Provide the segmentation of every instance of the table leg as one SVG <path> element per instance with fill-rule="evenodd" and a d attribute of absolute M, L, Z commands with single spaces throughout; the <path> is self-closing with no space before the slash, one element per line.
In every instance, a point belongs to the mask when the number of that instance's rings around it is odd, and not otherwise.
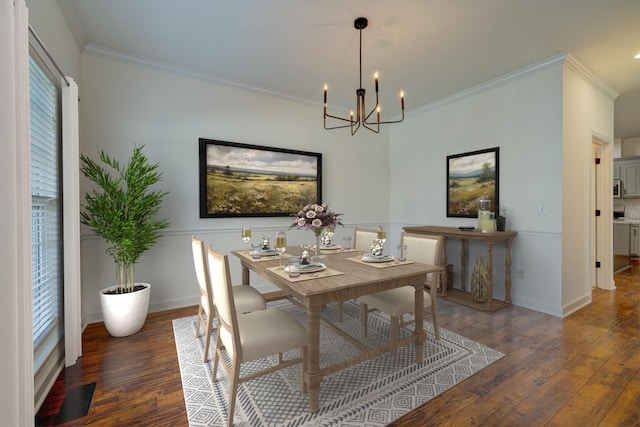
<path fill-rule="evenodd" d="M 511 256 L 510 252 L 511 244 L 512 242 L 510 238 L 505 241 L 506 250 L 505 261 L 505 292 L 506 290 L 505 299 L 505 303 L 511 304 L 511 298 L 510 294 L 511 288 Z"/>
<path fill-rule="evenodd" d="M 320 365 L 319 361 L 320 357 L 320 311 L 321 307 L 312 302 L 307 307 L 307 328 L 309 340 L 308 347 L 307 362 L 305 367 L 308 391 L 309 405 L 309 412 L 313 413 L 319 411 L 319 403 L 320 385 L 322 378 L 320 372 Z"/>
<path fill-rule="evenodd" d="M 425 335 L 424 328 L 424 286 L 421 282 L 414 285 L 415 289 L 415 325 L 414 330 L 416 358 L 416 363 L 422 363 L 423 360 Z"/>
<path fill-rule="evenodd" d="M 466 239 L 461 239 L 461 253 L 460 276 L 460 291 L 466 291 L 466 272 L 467 260 L 468 248 Z"/>
<path fill-rule="evenodd" d="M 240 282 L 244 285 L 250 285 L 250 270 L 246 267 L 243 264 L 241 269 L 242 273 L 242 282 Z"/>
<path fill-rule="evenodd" d="M 488 256 L 487 267 L 487 290 L 488 294 L 487 299 L 486 310 L 490 311 L 492 307 L 493 283 L 493 268 L 492 249 L 493 243 L 490 239 L 487 242 L 487 252 Z"/>
<path fill-rule="evenodd" d="M 448 238 L 444 237 L 442 242 L 442 246 L 441 265 L 445 268 L 444 272 L 441 276 L 441 292 L 443 297 L 447 296 L 448 273 L 446 268 L 447 264 L 447 254 L 446 247 L 447 239 Z"/>

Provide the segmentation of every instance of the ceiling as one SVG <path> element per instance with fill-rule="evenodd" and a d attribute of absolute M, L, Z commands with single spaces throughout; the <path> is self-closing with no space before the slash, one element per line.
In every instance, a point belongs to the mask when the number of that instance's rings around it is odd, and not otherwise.
<path fill-rule="evenodd" d="M 145 61 L 226 82 L 321 104 L 323 83 L 329 84 L 329 108 L 342 115 L 343 109 L 355 108 L 355 89 L 359 86 L 358 63 L 358 31 L 353 28 L 353 20 L 361 15 L 369 19 L 369 27 L 363 30 L 362 85 L 372 95 L 374 70 L 380 73 L 380 93 L 384 120 L 399 113 L 398 92 L 405 90 L 407 110 L 420 107 L 495 78 L 564 53 L 569 53 L 582 65 L 619 95 L 615 108 L 615 138 L 640 136 L 640 61 L 634 58 L 640 51 L 640 0 L 268 0 L 57 0 L 80 48 Z"/>

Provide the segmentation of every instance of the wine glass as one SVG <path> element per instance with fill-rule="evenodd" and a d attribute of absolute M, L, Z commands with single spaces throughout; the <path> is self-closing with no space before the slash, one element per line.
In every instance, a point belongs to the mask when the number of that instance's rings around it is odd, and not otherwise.
<path fill-rule="evenodd" d="M 247 248 L 248 250 L 248 243 L 250 242 L 252 235 L 251 226 L 248 224 L 243 224 L 241 233 L 242 237 L 243 242 L 244 241 Z"/>
<path fill-rule="evenodd" d="M 386 231 L 383 225 L 378 227 L 377 235 L 377 239 L 379 239 L 383 245 L 386 241 Z"/>
<path fill-rule="evenodd" d="M 282 267 L 281 257 L 286 251 L 286 233 L 283 231 L 277 231 L 275 235 L 275 249 L 278 253 L 279 254 L 278 259 L 279 257 L 279 266 Z"/>

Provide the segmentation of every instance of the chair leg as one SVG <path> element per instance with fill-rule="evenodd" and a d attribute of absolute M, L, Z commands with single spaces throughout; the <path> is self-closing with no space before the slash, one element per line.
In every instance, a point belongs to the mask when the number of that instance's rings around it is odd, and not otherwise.
<path fill-rule="evenodd" d="M 302 363 L 300 365 L 301 388 L 301 392 L 304 394 L 307 394 L 307 383 L 305 380 L 304 373 L 305 373 L 308 354 L 308 348 L 309 347 L 305 346 L 301 348 L 300 349 L 300 354 L 302 359 Z"/>
<path fill-rule="evenodd" d="M 197 339 L 200 333 L 200 324 L 201 324 L 203 308 L 202 305 L 199 305 L 198 312 L 195 336 Z"/>
<path fill-rule="evenodd" d="M 207 318 L 206 324 L 205 339 L 203 354 L 203 363 L 206 363 L 208 358 L 210 344 L 212 328 L 213 328 L 213 313 L 210 313 L 210 314 Z"/>
<path fill-rule="evenodd" d="M 390 326 L 389 324 L 390 332 L 389 330 L 390 335 L 390 339 L 393 344 L 396 344 L 398 340 L 399 330 L 399 318 L 395 316 L 390 316 Z"/>
<path fill-rule="evenodd" d="M 435 334 L 436 340 L 440 340 L 440 334 L 437 317 L 437 312 L 436 305 L 432 304 L 431 310 L 432 314 L 433 325 Z"/>
<path fill-rule="evenodd" d="M 368 332 L 368 308 L 367 304 L 361 303 L 360 312 L 361 310 L 361 315 L 362 333 L 364 338 L 367 338 Z"/>
<path fill-rule="evenodd" d="M 219 334 L 218 335 L 216 339 L 216 350 L 214 356 L 214 363 L 212 375 L 213 382 L 217 382 L 217 370 L 220 359 L 221 345 L 221 340 Z"/>
<path fill-rule="evenodd" d="M 232 374 L 230 379 L 229 396 L 229 403 L 227 425 L 228 427 L 232 427 L 235 407 L 236 396 L 239 380 L 240 366 L 241 362 L 239 358 L 237 353 L 233 355 L 232 368 Z"/>

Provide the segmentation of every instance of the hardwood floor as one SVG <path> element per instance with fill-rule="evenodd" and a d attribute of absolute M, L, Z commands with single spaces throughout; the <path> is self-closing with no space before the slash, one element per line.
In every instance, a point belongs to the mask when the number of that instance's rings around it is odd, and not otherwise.
<path fill-rule="evenodd" d="M 615 276 L 617 289 L 613 291 L 593 290 L 593 304 L 564 319 L 517 307 L 506 308 L 490 315 L 444 300 L 437 301 L 441 326 L 501 351 L 507 356 L 394 422 L 392 426 L 640 426 L 640 267 L 634 267 L 631 271 Z M 172 319 L 196 314 L 194 307 L 149 314 L 143 330 L 130 338 L 111 338 L 102 324 L 89 325 L 83 335 L 83 355 L 78 364 L 63 372 L 38 414 L 37 425 L 51 425 L 64 397 L 64 390 L 86 383 L 97 382 L 91 406 L 86 417 L 60 425 L 159 426 L 187 426 L 187 420 L 171 323 Z"/>

